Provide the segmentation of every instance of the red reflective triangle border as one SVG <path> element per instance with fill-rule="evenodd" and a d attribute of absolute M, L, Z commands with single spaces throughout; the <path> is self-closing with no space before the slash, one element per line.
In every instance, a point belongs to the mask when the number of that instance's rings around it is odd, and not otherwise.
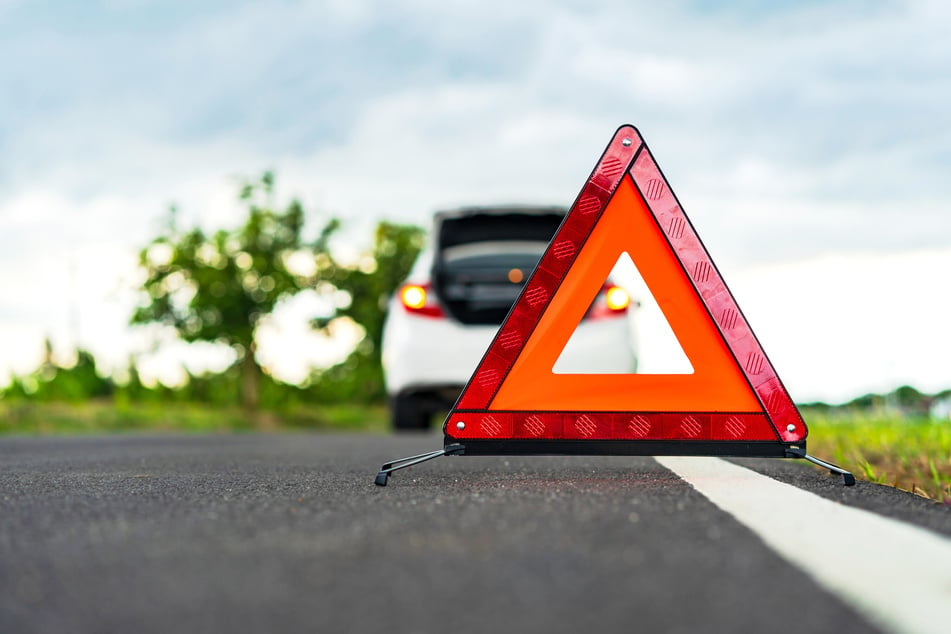
<path fill-rule="evenodd" d="M 639 133 L 632 125 L 618 128 L 516 302 L 444 423 L 445 444 L 480 440 L 601 441 L 656 441 L 695 442 L 738 441 L 802 443 L 808 434 L 807 427 L 693 227 Z M 505 411 L 492 408 L 492 402 L 585 244 L 626 174 L 630 176 L 650 212 L 762 409 L 756 412 L 691 411 L 638 411 L 635 402 L 628 412 L 559 411 Z M 572 453 L 584 453 L 583 443 L 572 442 Z M 601 442 L 597 453 L 610 453 Z"/>

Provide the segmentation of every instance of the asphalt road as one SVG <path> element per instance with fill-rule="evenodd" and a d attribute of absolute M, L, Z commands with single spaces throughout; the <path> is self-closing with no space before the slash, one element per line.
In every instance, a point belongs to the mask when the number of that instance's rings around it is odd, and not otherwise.
<path fill-rule="evenodd" d="M 773 552 L 758 537 L 650 457 L 447 457 L 394 475 L 386 489 L 371 484 L 381 462 L 442 446 L 438 436 L 245 435 L 241 436 L 0 439 L 0 632 L 457 632 L 879 632 L 851 608 Z M 951 509 L 903 493 L 863 482 L 848 490 L 819 470 L 786 461 L 741 460 L 736 462 L 843 502 L 861 506 L 951 535 Z"/>

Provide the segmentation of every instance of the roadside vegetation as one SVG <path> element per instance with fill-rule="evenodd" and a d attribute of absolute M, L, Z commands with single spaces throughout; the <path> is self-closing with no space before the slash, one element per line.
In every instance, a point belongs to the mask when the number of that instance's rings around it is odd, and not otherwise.
<path fill-rule="evenodd" d="M 198 432 L 302 429 L 383 431 L 386 418 L 380 351 L 386 302 L 407 273 L 423 244 L 424 231 L 416 226 L 382 221 L 374 227 L 370 249 L 345 263 L 336 258 L 330 244 L 341 223 L 332 217 L 308 227 L 308 214 L 297 199 L 279 206 L 275 198 L 273 173 L 266 172 L 259 178 L 240 185 L 236 198 L 245 215 L 237 226 L 213 231 L 180 225 L 174 205 L 158 235 L 141 248 L 139 256 L 139 303 L 130 316 L 130 326 L 166 334 L 185 342 L 218 347 L 235 359 L 223 372 L 188 376 L 184 384 L 173 387 L 141 380 L 136 357 L 121 372 L 103 373 L 92 353 L 79 348 L 67 362 L 48 339 L 39 367 L 0 386 L 0 434 L 105 433 L 139 431 L 162 432 Z M 359 328 L 364 337 L 345 360 L 331 367 L 315 369 L 298 385 L 283 383 L 262 366 L 255 352 L 258 330 L 281 303 L 301 293 L 316 294 L 327 308 L 309 324 L 316 330 L 331 333 L 342 320 Z"/>
<path fill-rule="evenodd" d="M 0 401 L 0 433 L 9 435 L 98 434 L 140 432 L 159 433 L 238 433 L 248 431 L 284 431 L 307 430 L 326 432 L 342 431 L 381 432 L 386 430 L 387 415 L 384 405 L 357 405 L 349 404 L 313 405 L 297 404 L 278 411 L 263 410 L 252 413 L 238 406 L 215 407 L 204 403 L 132 403 L 120 404 L 107 400 L 91 400 L 79 403 L 16 401 Z"/>
<path fill-rule="evenodd" d="M 945 504 L 951 504 L 951 420 L 903 414 L 868 411 L 818 413 L 805 410 L 805 417 L 810 429 L 808 447 L 811 454 L 834 462 L 850 470 L 859 478 L 896 487 Z"/>
<path fill-rule="evenodd" d="M 145 432 L 154 433 L 238 433 L 248 431 L 355 431 L 380 434 L 389 430 L 387 410 L 382 398 L 357 398 L 352 391 L 342 399 L 331 386 L 342 380 L 338 377 L 305 388 L 282 384 L 266 376 L 262 382 L 260 407 L 252 411 L 239 405 L 238 370 L 211 377 L 194 377 L 185 387 L 175 390 L 159 386 L 116 385 L 96 374 L 89 354 L 80 354 L 82 362 L 71 368 L 60 368 L 50 380 L 24 391 L 23 382 L 39 381 L 39 371 L 32 377 L 20 378 L 0 393 L 0 435 L 92 434 Z M 897 410 L 816 407 L 812 405 L 802 409 L 810 431 L 808 442 L 810 453 L 843 466 L 860 478 L 892 486 L 944 504 L 951 504 L 951 420 Z"/>
<path fill-rule="evenodd" d="M 92 353 L 77 349 L 70 362 L 61 362 L 48 341 L 44 358 L 37 369 L 0 386 L 0 434 L 27 435 L 116 433 L 120 432 L 183 433 L 308 430 L 319 431 L 356 430 L 381 433 L 388 429 L 380 351 L 387 301 L 409 270 L 423 244 L 424 232 L 417 226 L 380 222 L 375 228 L 370 249 L 352 262 L 342 263 L 336 259 L 330 244 L 341 223 L 326 218 L 315 231 L 307 228 L 307 214 L 297 200 L 279 208 L 274 199 L 274 176 L 267 173 L 241 187 L 236 198 L 247 214 L 239 226 L 214 232 L 179 227 L 173 208 L 164 229 L 140 251 L 141 301 L 129 319 L 132 326 L 165 329 L 183 341 L 223 347 L 235 360 L 231 366 L 218 374 L 191 375 L 184 384 L 174 388 L 141 381 L 135 358 L 117 377 L 101 371 Z M 815 455 L 837 462 L 860 477 L 897 487 L 951 505 L 951 390 L 930 396 L 905 385 L 886 395 L 867 395 L 838 407 L 815 402 L 802 408 L 810 427 L 809 450 Z M 315 371 L 300 385 L 288 385 L 274 378 L 255 356 L 257 329 L 280 303 L 301 292 L 316 293 L 327 300 L 328 312 L 312 320 L 311 327 L 330 333 L 342 319 L 360 327 L 365 336 L 342 363 Z"/>

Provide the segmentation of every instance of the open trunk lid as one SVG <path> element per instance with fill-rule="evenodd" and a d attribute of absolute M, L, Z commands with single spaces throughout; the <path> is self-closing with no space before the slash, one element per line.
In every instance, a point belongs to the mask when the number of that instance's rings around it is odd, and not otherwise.
<path fill-rule="evenodd" d="M 435 220 L 435 253 L 432 278 L 435 292 L 450 315 L 463 324 L 501 324 L 563 219 L 567 210 L 555 207 L 499 207 L 495 208 L 473 208 L 437 213 Z"/>

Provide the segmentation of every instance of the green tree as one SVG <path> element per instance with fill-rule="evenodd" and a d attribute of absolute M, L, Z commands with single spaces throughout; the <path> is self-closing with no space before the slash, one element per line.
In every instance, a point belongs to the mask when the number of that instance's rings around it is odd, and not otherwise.
<path fill-rule="evenodd" d="M 47 338 L 44 343 L 44 355 L 40 365 L 36 370 L 26 376 L 15 376 L 8 387 L 0 389 L 0 396 L 14 398 L 26 398 L 39 401 L 53 402 L 57 401 L 78 402 L 93 398 L 108 397 L 114 393 L 115 385 L 112 379 L 103 376 L 99 373 L 93 353 L 79 347 L 75 352 L 76 356 L 75 362 L 64 365 L 54 360 L 52 342 Z"/>
<path fill-rule="evenodd" d="M 334 385 L 334 391 L 360 401 L 379 401 L 384 395 L 381 355 L 381 345 L 388 301 L 401 282 L 406 278 L 424 243 L 426 233 L 419 226 L 382 221 L 376 227 L 372 251 L 366 253 L 357 266 L 336 268 L 333 278 L 334 286 L 348 293 L 351 299 L 349 305 L 337 311 L 336 317 L 348 317 L 364 328 L 365 336 L 345 362 L 327 372 L 326 376 Z"/>
<path fill-rule="evenodd" d="M 132 324 L 161 324 L 171 327 L 187 342 L 211 342 L 230 346 L 236 353 L 241 376 L 239 392 L 242 405 L 250 410 L 258 408 L 262 369 L 255 357 L 255 332 L 262 318 L 271 313 L 279 301 L 305 289 L 313 289 L 337 269 L 328 248 L 328 241 L 339 225 L 336 219 L 329 220 L 321 229 L 316 239 L 309 241 L 304 238 L 305 213 L 300 203 L 295 199 L 282 211 L 275 211 L 273 199 L 274 175 L 267 171 L 258 181 L 243 184 L 238 198 L 247 208 L 247 217 L 242 226 L 208 235 L 199 228 L 181 231 L 176 227 L 174 207 L 166 230 L 140 252 L 139 266 L 146 276 L 142 286 L 144 300 L 131 317 Z"/>
<path fill-rule="evenodd" d="M 95 359 L 92 353 L 81 348 L 76 350 L 76 363 L 69 367 L 56 366 L 52 376 L 48 380 L 42 381 L 37 395 L 44 400 L 57 400 L 79 402 L 92 398 L 98 398 L 110 396 L 114 390 L 114 385 L 111 380 L 100 375 Z M 41 378 L 45 369 L 41 369 Z"/>

